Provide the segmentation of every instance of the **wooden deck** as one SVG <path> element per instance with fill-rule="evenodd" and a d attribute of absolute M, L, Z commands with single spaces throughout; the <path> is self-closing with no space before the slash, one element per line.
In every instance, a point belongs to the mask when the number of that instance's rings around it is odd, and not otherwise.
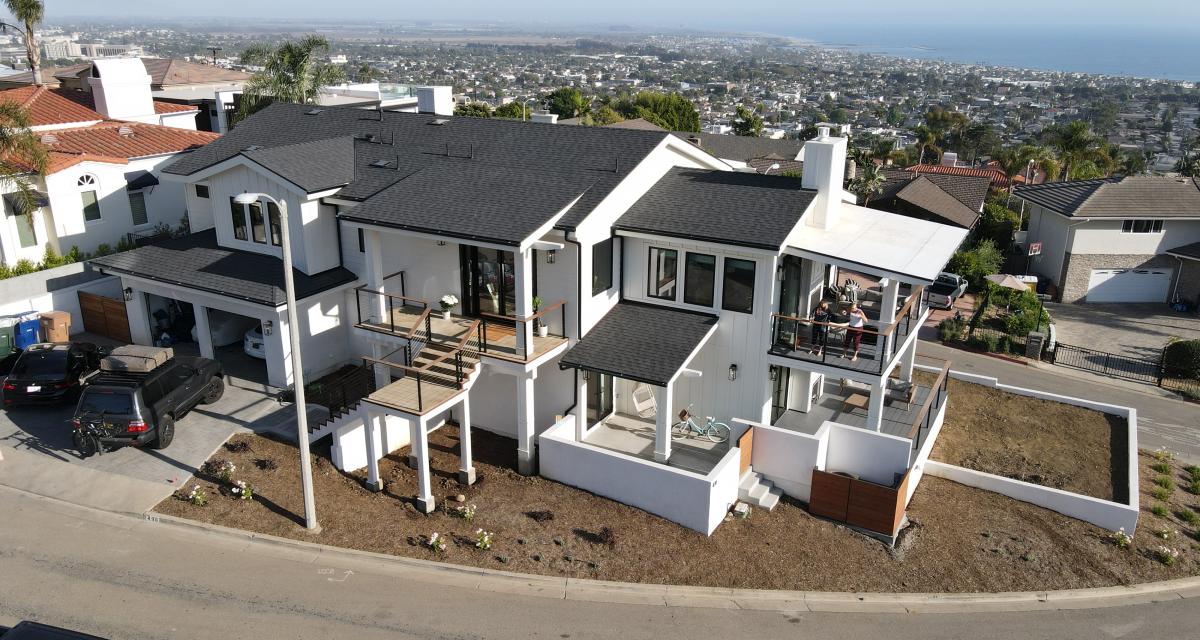
<path fill-rule="evenodd" d="M 540 337 L 534 334 L 532 352 L 528 358 L 518 353 L 515 326 L 501 322 L 489 320 L 486 325 L 485 345 L 481 349 L 481 355 L 517 362 L 529 362 L 567 342 L 565 337 L 554 336 Z M 423 313 L 421 308 L 413 306 L 393 308 L 391 323 L 384 321 L 366 321 L 359 323 L 360 327 L 406 338 Z M 432 312 L 429 317 L 432 342 L 458 342 L 476 319 L 467 316 L 453 315 L 446 321 L 440 312 Z M 423 329 L 418 328 L 418 333 L 422 333 Z"/>
<path fill-rule="evenodd" d="M 418 382 L 415 376 L 409 375 L 386 386 L 372 393 L 366 398 L 369 402 L 417 416 L 424 415 L 434 408 L 455 397 L 466 392 L 465 390 L 440 384 L 423 379 L 420 383 L 420 391 L 418 395 Z"/>

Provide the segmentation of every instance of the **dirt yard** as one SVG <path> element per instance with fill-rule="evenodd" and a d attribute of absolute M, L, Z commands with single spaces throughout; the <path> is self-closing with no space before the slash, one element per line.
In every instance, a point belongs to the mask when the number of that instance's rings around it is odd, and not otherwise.
<path fill-rule="evenodd" d="M 332 467 L 325 451 L 315 455 L 316 502 L 323 532 L 315 537 L 304 533 L 296 515 L 302 506 L 296 449 L 291 445 L 251 435 L 238 435 L 216 457 L 237 465 L 232 478 L 249 482 L 256 492 L 252 501 L 220 494 L 216 477 L 194 479 L 181 493 L 203 485 L 210 498 L 204 507 L 170 497 L 156 508 L 163 513 L 286 537 L 391 554 L 521 572 L 609 580 L 749 588 L 905 592 L 977 592 L 1068 588 L 1134 583 L 1200 574 L 1193 527 L 1169 543 L 1186 551 L 1174 566 L 1164 566 L 1145 551 L 1158 543 L 1147 527 L 1140 527 L 1132 550 L 1119 549 L 1096 527 L 1027 504 L 932 477 L 924 479 L 908 512 L 914 524 L 893 553 L 876 541 L 810 515 L 797 502 L 786 500 L 773 512 L 757 510 L 746 520 L 729 519 L 710 538 L 645 512 L 541 478 L 525 478 L 515 473 L 515 441 L 476 430 L 474 436 L 479 483 L 467 489 L 456 484 L 458 434 L 452 426 L 430 434 L 436 499 L 444 507 L 460 492 L 477 509 L 471 522 L 440 510 L 429 516 L 418 514 L 409 501 L 415 490 L 415 473 L 403 464 L 406 448 L 380 462 L 387 490 L 376 494 L 364 490 L 362 474 L 342 474 Z M 475 548 L 476 529 L 493 533 L 493 547 L 487 551 Z M 425 544 L 434 531 L 447 539 L 447 550 L 437 553 Z M 1197 497 L 1177 489 L 1177 507 L 1195 508 Z"/>
<path fill-rule="evenodd" d="M 1117 417 L 1065 404 L 1009 394 L 980 385 L 951 379 L 945 423 L 930 456 L 935 460 L 993 474 L 1109 500 L 1127 503 L 1125 422 Z"/>

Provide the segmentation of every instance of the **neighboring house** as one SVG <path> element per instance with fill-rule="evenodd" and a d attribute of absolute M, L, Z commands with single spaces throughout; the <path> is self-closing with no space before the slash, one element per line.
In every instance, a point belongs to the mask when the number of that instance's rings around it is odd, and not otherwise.
<path fill-rule="evenodd" d="M 28 109 L 32 128 L 49 155 L 45 176 L 34 179 L 39 205 L 34 211 L 21 211 L 10 184 L 4 187 L 4 223 L 0 228 L 0 260 L 11 267 L 20 259 L 40 262 L 48 245 L 61 254 L 75 247 L 84 252 L 94 252 L 101 245 L 115 246 L 131 234 L 148 233 L 161 225 L 178 227 L 185 215 L 182 186 L 175 184 L 159 184 L 159 171 L 179 154 L 211 142 L 218 136 L 188 129 L 195 111 L 184 112 L 183 128 L 161 124 L 171 123 L 177 107 L 152 101 L 144 72 L 139 73 L 136 58 L 95 62 L 105 70 L 103 78 L 92 78 L 94 101 L 73 90 L 30 86 L 0 91 L 0 100 L 14 102 Z M 101 111 L 88 107 L 97 103 Z"/>
<path fill-rule="evenodd" d="M 352 393 L 329 421 L 311 426 L 314 437 L 332 436 L 334 462 L 341 469 L 367 468 L 368 487 L 381 488 L 377 459 L 410 443 L 419 486 L 416 504 L 427 513 L 434 508 L 427 434 L 452 418 L 460 428 L 460 481 L 472 482 L 471 428 L 483 428 L 515 439 L 517 467 L 634 505 L 709 534 L 740 494 L 770 508 L 781 490 L 807 502 L 814 468 L 844 471 L 895 489 L 908 500 L 943 415 L 946 391 L 913 384 L 918 328 L 928 315 L 921 287 L 933 281 L 966 235 L 966 230 L 856 206 L 843 185 L 847 141 L 824 133 L 807 145 L 808 167 L 803 179 L 730 171 L 729 165 L 668 132 L 386 112 L 274 104 L 243 122 L 227 136 L 173 163 L 163 174 L 185 186 L 193 236 L 93 260 L 93 266 L 122 278 L 133 339 L 149 342 L 152 306 L 165 297 L 193 311 L 201 354 L 240 362 L 239 356 L 216 347 L 209 333 L 216 312 L 242 315 L 263 326 L 266 383 L 282 388 L 290 383 L 289 331 L 298 330 L 307 377 L 339 370 L 322 387 Z M 810 352 L 808 315 L 843 268 L 880 280 L 860 293 L 870 329 L 856 361 L 843 357 L 840 325 L 823 354 Z M 672 437 L 671 426 L 688 407 L 732 426 L 731 439 L 718 447 Z M 287 214 L 296 272 L 299 327 L 289 327 L 283 302 L 280 223 Z M 242 192 L 264 193 L 287 203 L 283 210 L 268 199 L 244 206 L 233 199 Z M 750 447 L 750 430 L 784 445 Z M 437 302 L 449 293 L 459 302 L 443 314 Z"/>
<path fill-rule="evenodd" d="M 988 177 L 930 173 L 918 174 L 902 170 L 882 169 L 886 181 L 881 192 L 871 196 L 868 207 L 969 229 L 973 228 L 982 212 L 991 184 Z"/>
<path fill-rule="evenodd" d="M 1190 247 L 1200 240 L 1200 182 L 1196 178 L 1129 176 L 1113 178 L 1046 183 L 1016 188 L 1016 195 L 1031 205 L 1027 241 L 1040 244 L 1040 254 L 1032 257 L 1031 271 L 1051 279 L 1058 289 L 1057 298 L 1064 302 L 1171 302 L 1177 297 L 1195 305 L 1200 297 L 1200 282 Z"/>
<path fill-rule="evenodd" d="M 905 170 L 918 174 L 930 174 L 964 176 L 985 177 L 989 179 L 992 187 L 998 190 L 1007 189 L 1009 184 L 1009 179 L 1002 170 L 995 168 L 961 167 L 956 166 L 923 164 L 909 167 Z M 1022 185 L 1025 181 L 1023 176 L 1019 175 L 1014 177 L 1013 183 Z"/>
<path fill-rule="evenodd" d="M 805 142 L 800 140 L 778 139 L 706 133 L 674 132 L 675 136 L 685 140 L 714 156 L 721 159 L 735 169 L 751 169 L 764 174 L 802 174 L 803 168 Z"/>

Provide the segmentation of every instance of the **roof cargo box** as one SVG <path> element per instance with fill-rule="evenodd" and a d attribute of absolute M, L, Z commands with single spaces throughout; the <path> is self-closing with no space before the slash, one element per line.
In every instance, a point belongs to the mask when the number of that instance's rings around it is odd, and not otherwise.
<path fill-rule="evenodd" d="M 174 357 L 173 349 L 169 348 L 131 345 L 114 348 L 108 356 L 101 360 L 101 367 L 102 371 L 116 372 L 145 373 L 153 370 Z"/>

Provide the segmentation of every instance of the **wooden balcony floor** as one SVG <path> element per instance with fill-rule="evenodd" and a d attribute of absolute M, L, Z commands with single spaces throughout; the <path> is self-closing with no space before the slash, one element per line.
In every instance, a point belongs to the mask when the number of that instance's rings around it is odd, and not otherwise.
<path fill-rule="evenodd" d="M 416 376 L 407 376 L 369 394 L 367 401 L 413 415 L 424 415 L 439 405 L 461 394 L 466 393 L 466 390 L 434 383 L 424 380 L 420 384 L 420 392 L 418 396 L 418 385 Z"/>
<path fill-rule="evenodd" d="M 515 327 L 501 322 L 488 321 L 486 329 L 486 351 L 483 355 L 520 362 L 526 362 L 537 358 L 567 341 L 564 337 L 553 336 L 541 337 L 533 335 L 533 349 L 528 359 L 518 354 Z M 432 342 L 459 342 L 476 319 L 453 314 L 449 320 L 445 320 L 440 312 L 430 313 L 430 327 Z M 392 310 L 392 323 L 368 320 L 360 323 L 362 327 L 402 337 L 406 337 L 421 315 L 422 310 L 417 307 L 401 307 Z"/>

